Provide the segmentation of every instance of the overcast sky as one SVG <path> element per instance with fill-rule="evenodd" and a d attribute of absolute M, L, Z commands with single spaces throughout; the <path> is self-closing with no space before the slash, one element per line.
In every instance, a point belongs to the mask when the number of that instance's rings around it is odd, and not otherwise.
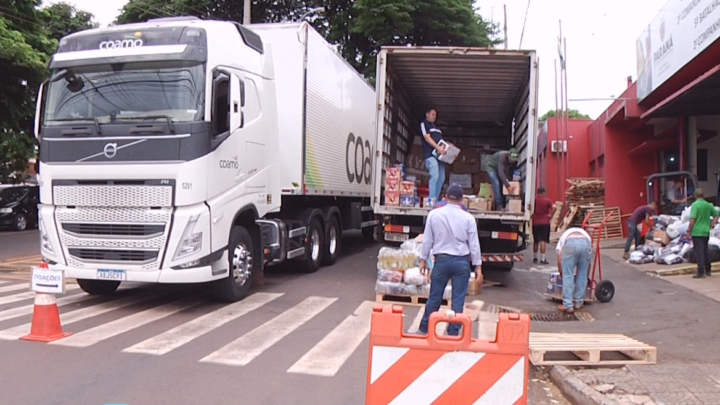
<path fill-rule="evenodd" d="M 559 31 L 558 20 L 562 20 L 564 35 L 567 41 L 568 94 L 570 99 L 607 98 L 620 95 L 627 85 L 626 78 L 631 75 L 636 80 L 635 41 L 663 6 L 667 0 L 605 0 L 601 1 L 581 0 L 531 0 L 521 48 L 537 50 L 541 61 L 540 72 L 540 114 L 555 108 L 554 73 L 554 64 L 557 57 L 557 38 Z M 519 48 L 528 0 L 476 0 L 482 15 L 503 24 L 503 4 L 507 4 L 509 49 Z M 113 21 L 127 0 L 66 0 L 79 8 L 93 13 L 102 27 Z M 570 108 L 578 110 L 595 118 L 605 110 L 611 101 L 570 101 Z M 57 0 L 46 0 L 47 4 Z"/>

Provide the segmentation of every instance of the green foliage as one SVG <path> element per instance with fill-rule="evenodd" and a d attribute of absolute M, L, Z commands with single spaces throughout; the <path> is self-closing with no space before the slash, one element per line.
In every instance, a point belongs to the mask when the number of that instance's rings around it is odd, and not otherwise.
<path fill-rule="evenodd" d="M 60 3 L 41 10 L 41 0 L 14 0 L 3 6 L 0 15 L 0 75 L 3 79 L 3 83 L 0 87 L 0 181 L 6 181 L 8 176 L 17 171 L 24 171 L 28 160 L 34 153 L 33 127 L 36 95 L 37 90 L 47 75 L 47 62 L 57 46 L 57 35 L 63 35 L 88 26 L 92 16 Z"/>
<path fill-rule="evenodd" d="M 569 119 L 592 119 L 588 115 L 580 113 L 579 111 L 574 109 L 570 109 L 569 111 L 568 109 L 568 115 Z M 554 118 L 556 115 L 556 110 L 549 110 L 548 112 L 543 115 L 540 119 L 540 121 L 545 121 L 549 118 Z M 560 112 L 560 113 L 562 117 L 562 112 Z"/>
<path fill-rule="evenodd" d="M 484 20 L 473 7 L 473 0 L 255 0 L 252 4 L 251 19 L 253 23 L 296 21 L 309 9 L 320 6 L 325 8 L 323 15 L 318 17 L 308 16 L 308 21 L 331 43 L 337 45 L 342 56 L 370 81 L 374 81 L 376 55 L 382 45 L 445 45 L 489 47 L 501 42 L 495 38 L 497 27 Z M 207 0 L 129 0 L 117 18 L 116 23 L 142 22 L 150 18 L 189 15 L 210 19 L 242 21 L 243 1 Z"/>

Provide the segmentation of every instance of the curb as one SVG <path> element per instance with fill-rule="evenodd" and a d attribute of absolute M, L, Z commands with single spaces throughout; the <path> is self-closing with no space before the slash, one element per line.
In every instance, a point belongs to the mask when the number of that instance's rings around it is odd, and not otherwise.
<path fill-rule="evenodd" d="M 567 400 L 568 400 L 574 405 L 619 405 L 619 403 L 606 397 L 593 389 L 572 374 L 570 370 L 563 366 L 553 366 L 549 373 L 552 381 L 560 390 Z"/>

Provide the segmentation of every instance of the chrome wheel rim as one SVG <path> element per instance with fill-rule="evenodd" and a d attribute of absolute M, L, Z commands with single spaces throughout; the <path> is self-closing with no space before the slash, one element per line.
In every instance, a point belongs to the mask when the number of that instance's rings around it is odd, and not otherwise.
<path fill-rule="evenodd" d="M 251 252 L 243 245 L 238 245 L 233 249 L 232 266 L 232 273 L 236 283 L 239 287 L 245 285 L 250 278 L 253 258 Z"/>
<path fill-rule="evenodd" d="M 334 255 L 336 253 L 337 247 L 337 240 L 338 234 L 337 229 L 334 225 L 330 228 L 329 237 L 330 237 L 329 244 L 329 251 L 330 255 Z"/>
<path fill-rule="evenodd" d="M 311 234 L 310 243 L 311 241 L 311 257 L 313 261 L 317 261 L 319 257 L 321 248 L 319 243 L 320 239 L 319 231 L 316 229 L 314 229 Z"/>
<path fill-rule="evenodd" d="M 27 221 L 25 217 L 23 216 L 19 216 L 17 219 L 17 229 L 23 231 L 21 230 L 25 230 L 27 226 Z"/>

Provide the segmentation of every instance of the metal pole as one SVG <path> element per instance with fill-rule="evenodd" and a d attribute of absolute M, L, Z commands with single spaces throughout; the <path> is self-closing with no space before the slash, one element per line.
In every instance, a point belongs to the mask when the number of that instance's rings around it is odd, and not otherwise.
<path fill-rule="evenodd" d="M 243 25 L 250 25 L 251 23 L 251 1 L 253 0 L 244 0 L 243 11 Z"/>
<path fill-rule="evenodd" d="M 565 132 L 566 140 L 568 144 L 568 148 L 566 154 L 566 159 L 567 175 L 569 179 L 571 177 L 570 170 L 570 157 L 569 153 L 570 149 L 569 144 L 569 111 L 568 92 L 567 69 L 567 57 L 566 42 L 566 38 L 563 38 L 563 55 L 565 63 L 564 62 L 564 66 L 565 96 L 564 94 L 566 108 L 565 115 Z"/>
<path fill-rule="evenodd" d="M 565 55 L 562 55 L 562 59 L 560 65 L 559 80 L 560 78 L 560 116 L 557 118 L 560 119 L 560 132 L 559 136 L 560 144 L 560 153 L 561 158 L 559 170 L 562 178 L 561 184 L 566 188 L 566 173 L 565 154 L 564 150 L 566 139 L 564 132 L 565 128 L 564 121 L 566 107 L 564 101 L 564 82 L 563 77 Z M 558 40 L 559 44 L 560 45 L 562 34 L 561 22 L 560 25 L 560 34 Z"/>
<path fill-rule="evenodd" d="M 506 6 L 504 3 L 503 7 L 504 13 L 504 47 L 506 51 L 508 48 L 508 43 L 507 24 L 507 13 Z"/>
<path fill-rule="evenodd" d="M 554 68 L 555 66 L 554 79 L 555 105 L 555 115 L 554 119 L 555 123 L 555 140 L 560 142 L 559 128 L 558 119 L 559 121 L 558 98 L 558 73 L 557 68 L 558 62 L 555 58 Z M 558 197 L 565 203 L 564 191 L 562 187 L 562 179 L 561 174 L 559 169 L 561 164 L 561 152 L 555 156 L 557 156 L 556 162 L 557 166 L 556 170 L 557 180 Z M 549 154 L 552 155 L 552 149 Z M 550 140 L 551 145 L 553 140 Z"/>

